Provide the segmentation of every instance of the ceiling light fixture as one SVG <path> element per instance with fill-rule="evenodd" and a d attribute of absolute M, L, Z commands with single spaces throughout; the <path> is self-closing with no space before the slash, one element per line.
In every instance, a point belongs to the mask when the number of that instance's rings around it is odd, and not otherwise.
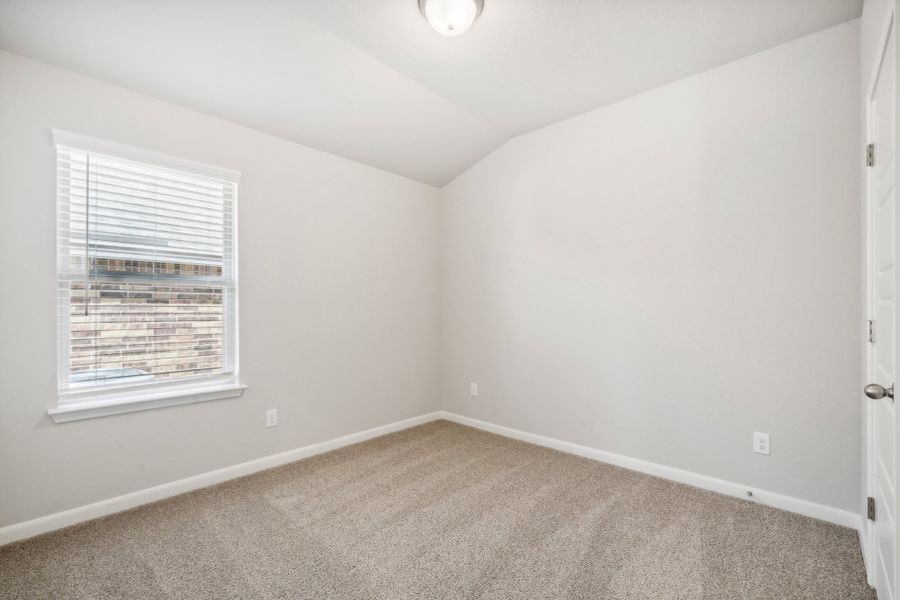
<path fill-rule="evenodd" d="M 419 10 L 434 30 L 445 36 L 457 36 L 467 31 L 483 11 L 483 0 L 418 0 Z"/>

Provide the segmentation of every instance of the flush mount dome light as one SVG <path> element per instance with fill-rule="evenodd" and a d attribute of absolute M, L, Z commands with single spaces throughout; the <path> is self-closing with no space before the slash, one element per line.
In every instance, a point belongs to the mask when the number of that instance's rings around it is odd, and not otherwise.
<path fill-rule="evenodd" d="M 483 0 L 418 0 L 419 10 L 434 30 L 445 36 L 457 36 L 468 30 L 481 13 L 483 9 Z"/>

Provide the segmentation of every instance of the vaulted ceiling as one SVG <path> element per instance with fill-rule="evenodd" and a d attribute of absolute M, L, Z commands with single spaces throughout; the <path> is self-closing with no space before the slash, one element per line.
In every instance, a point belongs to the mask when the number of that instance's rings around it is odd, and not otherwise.
<path fill-rule="evenodd" d="M 415 0 L 0 0 L 0 48 L 33 58 L 440 187 L 512 137 L 858 17 L 863 0 L 486 0 L 483 15 L 467 34 L 449 39 L 433 32 L 419 14 Z"/>

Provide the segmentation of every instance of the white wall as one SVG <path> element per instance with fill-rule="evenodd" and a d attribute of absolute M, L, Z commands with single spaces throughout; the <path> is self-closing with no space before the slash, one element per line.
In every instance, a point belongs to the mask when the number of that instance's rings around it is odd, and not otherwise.
<path fill-rule="evenodd" d="M 512 140 L 448 185 L 442 193 L 442 400 L 444 409 L 503 425 L 855 511 L 859 505 L 861 269 L 859 191 L 859 73 L 858 22 L 843 25 Z M 752 431 L 771 433 L 772 454 L 768 457 L 751 453 Z M 469 381 L 480 383 L 480 397 L 468 396 Z"/>
<path fill-rule="evenodd" d="M 433 188 L 7 53 L 0 53 L 0 299 L 0 527 L 441 408 L 484 420 L 856 511 L 859 507 L 861 255 L 859 198 L 859 71 L 858 24 L 850 23 L 515 139 L 466 172 L 440 194 Z M 45 414 L 55 403 L 55 249 L 54 150 L 48 135 L 52 126 L 242 171 L 240 229 L 242 375 L 250 387 L 242 398 L 56 425 Z M 749 452 L 752 430 L 770 432 L 774 451 L 769 458 Z M 277 406 L 281 426 L 264 429 L 263 411 Z M 468 381 L 480 383 L 480 397 L 468 396 Z"/>
<path fill-rule="evenodd" d="M 435 410 L 438 398 L 438 192 L 434 188 L 25 59 L 0 52 L 0 366 L 0 527 L 21 521 Z M 48 129 L 63 129 L 242 171 L 239 214 L 241 295 L 241 368 L 248 389 L 243 398 L 163 409 L 58 425 L 47 419 L 46 410 L 55 405 L 55 152 Z M 278 407 L 280 427 L 264 429 L 264 409 Z"/>

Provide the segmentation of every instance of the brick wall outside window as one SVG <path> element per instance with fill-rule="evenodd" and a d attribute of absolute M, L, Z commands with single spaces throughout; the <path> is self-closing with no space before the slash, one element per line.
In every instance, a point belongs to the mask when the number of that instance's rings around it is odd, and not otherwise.
<path fill-rule="evenodd" d="M 223 367 L 223 287 L 201 281 L 181 282 L 177 277 L 221 277 L 221 266 L 91 258 L 93 279 L 72 282 L 69 327 L 71 335 L 70 369 L 72 373 L 134 368 L 164 379 L 219 372 Z"/>

